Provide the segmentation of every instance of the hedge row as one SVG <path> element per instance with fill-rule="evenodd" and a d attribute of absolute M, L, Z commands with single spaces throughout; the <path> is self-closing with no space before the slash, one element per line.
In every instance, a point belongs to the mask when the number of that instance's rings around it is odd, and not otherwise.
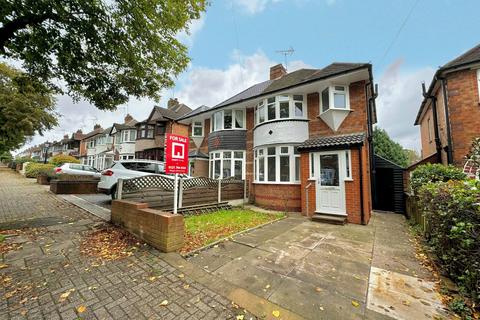
<path fill-rule="evenodd" d="M 27 167 L 25 169 L 25 176 L 28 178 L 36 178 L 41 174 L 45 174 L 49 176 L 53 176 L 54 175 L 54 171 L 55 165 L 51 164 L 33 163 L 28 163 Z"/>
<path fill-rule="evenodd" d="M 426 241 L 439 260 L 440 266 L 460 288 L 463 293 L 469 296 L 476 302 L 480 302 L 480 181 L 466 179 L 464 174 L 460 170 L 453 167 L 446 167 L 438 164 L 422 166 L 415 170 L 412 176 L 413 188 L 418 198 L 418 203 L 429 224 L 430 233 Z"/>

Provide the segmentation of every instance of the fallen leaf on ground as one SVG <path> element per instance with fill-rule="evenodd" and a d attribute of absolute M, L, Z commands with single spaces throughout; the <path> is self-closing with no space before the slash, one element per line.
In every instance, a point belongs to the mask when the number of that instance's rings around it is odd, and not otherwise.
<path fill-rule="evenodd" d="M 83 305 L 82 305 L 78 307 L 77 310 L 78 313 L 82 313 L 86 311 L 86 307 Z"/>
<path fill-rule="evenodd" d="M 180 278 L 184 278 L 184 274 L 179 274 L 178 277 Z"/>
<path fill-rule="evenodd" d="M 274 310 L 273 312 L 272 310 L 272 315 L 277 318 L 280 316 L 280 311 L 276 310 Z"/>
<path fill-rule="evenodd" d="M 321 292 L 322 290 L 322 289 L 318 287 L 317 286 L 315 290 L 318 292 Z"/>
<path fill-rule="evenodd" d="M 160 306 L 167 306 L 169 302 L 167 301 L 169 300 L 163 300 L 160 304 Z"/>
<path fill-rule="evenodd" d="M 75 289 L 69 289 L 69 290 L 60 295 L 59 303 L 60 302 L 62 302 L 66 300 L 73 291 L 75 291 Z"/>
<path fill-rule="evenodd" d="M 236 320 L 244 320 L 244 315 L 237 315 L 236 318 Z"/>
<path fill-rule="evenodd" d="M 359 305 L 360 305 L 357 301 L 353 300 L 351 302 L 354 307 L 359 307 Z"/>
<path fill-rule="evenodd" d="M 183 286 L 185 288 L 183 289 L 188 289 L 189 287 L 189 285 L 187 284 Z"/>
<path fill-rule="evenodd" d="M 0 264 L 0 269 L 3 269 L 8 267 L 8 265 L 6 264 Z"/>

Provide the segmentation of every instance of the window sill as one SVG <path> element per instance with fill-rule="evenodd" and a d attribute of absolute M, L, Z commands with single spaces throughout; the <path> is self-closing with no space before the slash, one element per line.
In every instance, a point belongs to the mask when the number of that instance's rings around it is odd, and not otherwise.
<path fill-rule="evenodd" d="M 204 138 L 204 135 L 201 136 L 191 135 L 191 138 Z"/>
<path fill-rule="evenodd" d="M 318 116 L 317 114 L 317 118 L 321 118 L 321 114 L 322 115 L 331 111 L 340 111 L 347 112 L 351 112 L 355 111 L 349 108 L 344 109 L 338 108 L 329 108 L 328 110 L 321 112 Z"/>
<path fill-rule="evenodd" d="M 347 182 L 353 182 L 354 181 L 353 178 L 345 178 L 344 181 Z"/>

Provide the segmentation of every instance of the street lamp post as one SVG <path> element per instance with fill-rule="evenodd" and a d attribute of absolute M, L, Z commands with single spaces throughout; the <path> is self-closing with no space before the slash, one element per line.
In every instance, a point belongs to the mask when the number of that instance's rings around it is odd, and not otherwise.
<path fill-rule="evenodd" d="M 44 144 L 43 150 L 44 154 L 44 164 L 46 164 L 48 156 L 48 151 L 50 144 L 47 142 L 45 143 Z"/>

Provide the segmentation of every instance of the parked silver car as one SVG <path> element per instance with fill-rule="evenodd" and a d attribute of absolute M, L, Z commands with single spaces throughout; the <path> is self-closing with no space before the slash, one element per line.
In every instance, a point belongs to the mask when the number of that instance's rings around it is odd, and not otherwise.
<path fill-rule="evenodd" d="M 58 174 L 82 175 L 86 175 L 91 176 L 98 178 L 100 178 L 102 174 L 98 170 L 91 166 L 87 165 L 80 164 L 74 163 L 65 163 L 59 167 L 55 168 L 55 173 Z"/>

